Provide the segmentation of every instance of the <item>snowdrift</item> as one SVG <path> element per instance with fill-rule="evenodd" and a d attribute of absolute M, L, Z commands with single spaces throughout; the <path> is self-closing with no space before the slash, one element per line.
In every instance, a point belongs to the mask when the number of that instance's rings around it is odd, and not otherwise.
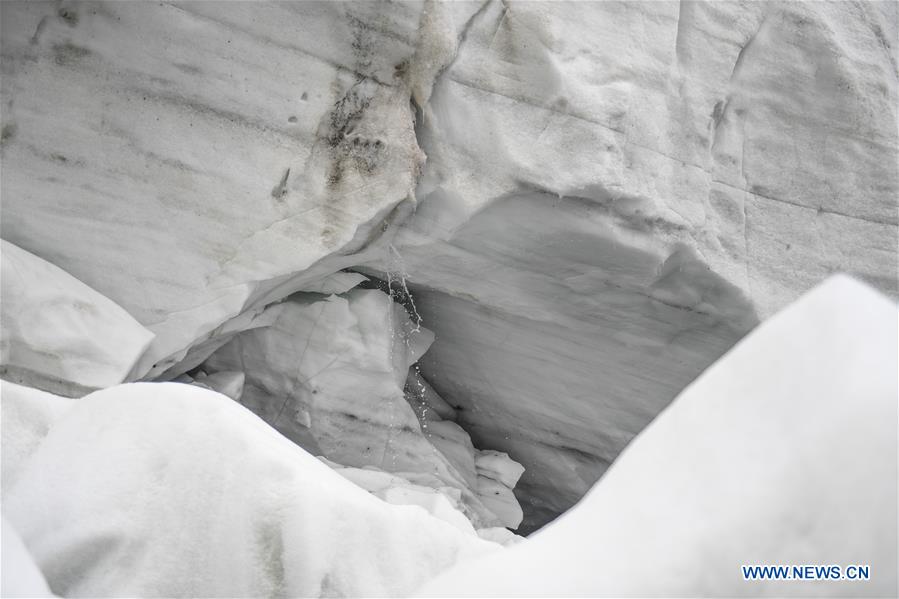
<path fill-rule="evenodd" d="M 4 435 L 3 470 L 7 471 L 7 453 L 14 462 L 15 479 L 3 488 L 3 515 L 23 540 L 54 593 L 70 597 L 242 597 L 397 596 L 406 594 L 459 559 L 477 556 L 500 547 L 428 514 L 422 507 L 390 505 L 364 491 L 286 439 L 246 409 L 223 395 L 194 386 L 175 383 L 135 383 L 98 391 L 59 410 L 39 409 L 42 398 L 34 399 L 34 391 L 3 382 L 4 428 L 26 419 L 7 421 L 7 414 L 32 414 L 36 420 L 27 435 Z M 4 585 L 22 582 L 17 578 L 34 573 L 4 570 Z M 3 554 L 11 549 L 4 535 Z"/>

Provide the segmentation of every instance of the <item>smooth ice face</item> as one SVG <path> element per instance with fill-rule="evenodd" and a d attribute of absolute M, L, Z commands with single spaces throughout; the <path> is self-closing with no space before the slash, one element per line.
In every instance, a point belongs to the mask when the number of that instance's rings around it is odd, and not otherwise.
<path fill-rule="evenodd" d="M 757 323 L 754 309 L 741 290 L 715 273 L 685 242 L 672 242 L 666 229 L 626 218 L 609 206 L 582 198 L 557 198 L 541 192 L 524 192 L 495 201 L 464 224 L 446 241 L 432 241 L 405 232 L 398 240 L 410 243 L 398 251 L 422 320 L 437 338 L 421 361 L 421 373 L 438 394 L 457 409 L 458 421 L 479 447 L 502 450 L 526 467 L 517 491 L 525 511 L 525 532 L 545 523 L 575 503 L 605 470 L 626 444 L 691 380 Z"/>
<path fill-rule="evenodd" d="M 899 394 L 899 356 L 896 333 L 899 323 L 896 304 L 856 280 L 833 277 L 758 328 L 694 382 L 632 442 L 601 481 L 570 511 L 510 551 L 448 572 L 420 592 L 427 596 L 757 596 L 894 596 L 897 591 L 897 398 Z M 743 564 L 804 564 L 870 565 L 870 581 L 743 581 Z"/>
<path fill-rule="evenodd" d="M 195 386 L 172 383 L 141 383 L 113 387 L 77 400 L 58 418 L 32 411 L 49 432 L 31 452 L 12 484 L 3 484 L 3 516 L 15 527 L 55 593 L 64 596 L 149 596 L 196 597 L 223 596 L 402 596 L 456 561 L 498 550 L 499 546 L 432 516 L 419 506 L 387 504 L 347 480 L 272 429 L 252 413 L 225 396 Z M 4 428 L 9 404 L 33 399 L 3 382 Z M 4 531 L 3 554 L 11 550 Z"/>

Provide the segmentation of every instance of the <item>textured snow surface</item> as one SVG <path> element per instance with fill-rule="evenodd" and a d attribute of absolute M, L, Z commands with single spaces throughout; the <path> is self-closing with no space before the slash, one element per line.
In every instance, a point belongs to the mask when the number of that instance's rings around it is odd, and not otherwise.
<path fill-rule="evenodd" d="M 0 529 L 2 551 L 0 555 L 0 569 L 4 574 L 0 582 L 0 595 L 9 598 L 38 597 L 54 597 L 47 583 L 18 534 L 8 522 L 3 517 Z"/>
<path fill-rule="evenodd" d="M 47 397 L 3 381 L 3 469 L 6 474 L 9 451 L 18 465 L 14 481 L 3 484 L 3 515 L 19 534 L 55 593 L 66 596 L 303 597 L 332 596 L 400 596 L 459 560 L 485 554 L 500 547 L 432 516 L 419 506 L 389 505 L 361 489 L 277 433 L 249 411 L 223 395 L 191 385 L 175 383 L 138 383 L 112 387 L 73 402 L 59 397 L 70 409 L 31 411 L 32 417 L 7 420 L 9 414 L 23 414 L 27 406 L 47 402 Z M 45 430 L 45 438 L 36 446 L 24 435 L 5 437 L 10 426 Z M 5 571 L 4 581 L 28 583 L 26 571 Z M 3 555 L 22 556 L 8 541 L 4 525 Z"/>
<path fill-rule="evenodd" d="M 685 390 L 622 454 L 607 474 L 580 503 L 549 526 L 504 553 L 449 571 L 421 591 L 426 596 L 789 596 L 897 596 L 897 407 L 899 368 L 897 305 L 854 279 L 833 277 L 758 328 Z M 741 564 L 870 564 L 871 580 L 859 582 L 786 581 L 748 582 L 742 580 Z"/>
<path fill-rule="evenodd" d="M 0 487 L 4 490 L 9 489 L 18 478 L 29 458 L 47 435 L 52 424 L 75 404 L 74 400 L 9 382 L 0 379 L 0 417 L 0 425 L 2 453 L 2 481 Z"/>
<path fill-rule="evenodd" d="M 56 266 L 5 241 L 0 240 L 0 262 L 2 285 L 0 297 L 0 372 L 5 378 L 71 395 L 82 395 L 87 391 L 117 384 L 124 381 L 153 338 L 153 334 L 142 326 L 122 308 Z"/>

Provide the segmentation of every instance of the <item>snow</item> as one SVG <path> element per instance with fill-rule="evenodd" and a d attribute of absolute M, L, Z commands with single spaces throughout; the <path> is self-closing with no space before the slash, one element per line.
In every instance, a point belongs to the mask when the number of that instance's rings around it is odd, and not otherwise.
<path fill-rule="evenodd" d="M 4 72 L 3 103 L 3 238 L 55 263 L 125 308 L 157 335 L 139 365 L 139 374 L 159 375 L 226 321 L 304 288 L 321 289 L 321 279 L 355 263 L 351 255 L 378 241 L 394 220 L 410 209 L 417 172 L 424 158 L 415 140 L 409 85 L 401 69 L 430 38 L 419 38 L 422 2 L 382 5 L 369 3 L 221 4 L 168 5 L 136 3 L 67 7 L 68 20 L 49 4 L 2 3 Z M 431 87 L 423 75 L 416 87 Z M 437 49 L 435 59 L 453 49 Z"/>
<path fill-rule="evenodd" d="M 87 345 L 41 353 L 60 339 L 28 339 L 29 354 L 2 351 L 6 376 L 70 396 L 126 380 L 189 379 L 236 397 L 310 450 L 358 467 L 378 464 L 418 486 L 457 488 L 474 526 L 505 525 L 531 531 L 576 503 L 633 439 L 682 389 L 756 325 L 834 272 L 849 272 L 897 298 L 897 96 L 896 7 L 885 2 L 425 2 L 147 3 L 65 4 L 0 1 L 2 160 L 0 237 L 50 262 L 120 307 L 155 336 L 146 349 L 94 336 L 106 330 L 92 324 L 69 340 Z M 375 372 L 363 372 L 349 360 L 315 374 L 341 353 L 321 340 L 347 336 L 353 357 L 383 356 L 383 329 L 367 310 L 358 331 L 349 323 L 360 315 L 340 305 L 364 278 L 348 269 L 399 283 L 413 291 L 422 326 L 437 336 L 410 376 L 406 359 L 366 361 Z M 502 452 L 526 469 L 514 488 L 479 476 L 474 462 L 480 449 Z M 204 371 L 206 359 L 235 342 L 257 338 L 272 366 L 231 364 Z M 62 317 L 68 333 L 81 318 L 68 301 L 40 313 Z M 317 337 L 307 350 L 290 335 L 289 324 Z M 97 381 L 71 381 L 112 364 Z M 372 416 L 376 425 L 353 424 L 350 416 Z M 316 322 L 314 311 L 327 303 L 330 316 Z M 311 393 L 317 380 L 327 381 L 329 393 Z M 56 328 L 45 324 L 25 331 L 36 336 Z"/>
<path fill-rule="evenodd" d="M 897 593 L 897 403 L 899 379 L 896 331 L 899 327 L 896 304 L 854 279 L 837 275 L 759 327 L 693 383 L 633 442 L 583 501 L 552 524 L 506 552 L 449 571 L 420 590 L 423 596 L 893 596 Z M 741 564 L 868 564 L 872 573 L 870 581 L 813 581 L 747 582 L 742 579 Z"/>
<path fill-rule="evenodd" d="M 320 459 L 348 480 L 383 500 L 394 505 L 415 505 L 423 508 L 434 517 L 447 522 L 465 532 L 476 533 L 480 538 L 505 545 L 522 539 L 503 526 L 487 527 L 475 529 L 471 519 L 465 514 L 466 510 L 461 491 L 455 487 L 417 484 L 395 473 L 389 473 L 371 465 L 360 468 L 344 466 L 321 457 Z M 477 488 L 479 498 L 499 515 L 501 521 L 511 519 L 509 526 L 514 528 L 521 520 L 521 510 L 514 498 L 508 505 L 496 507 L 499 500 L 481 494 L 481 480 L 479 476 Z M 504 493 L 512 494 L 510 488 L 500 487 Z M 416 481 L 421 478 L 411 475 Z"/>
<path fill-rule="evenodd" d="M 0 241 L 0 265 L 3 280 L 0 313 L 3 325 L 0 331 L 0 363 L 5 377 L 48 390 L 74 396 L 124 381 L 153 338 L 153 334 L 142 326 L 121 307 L 56 266 L 6 241 Z"/>
<path fill-rule="evenodd" d="M 55 593 L 65 596 L 401 596 L 453 563 L 495 551 L 499 546 L 429 515 L 422 507 L 389 505 L 350 482 L 289 441 L 243 407 L 224 396 L 196 386 L 173 383 L 136 383 L 112 387 L 83 397 L 55 421 L 12 484 L 3 484 L 3 515 L 19 533 Z M 4 536 L 3 556 L 11 551 Z"/>
<path fill-rule="evenodd" d="M 0 434 L 0 441 L 2 465 L 2 482 L 0 486 L 5 489 L 10 487 L 18 478 L 27 460 L 47 435 L 52 424 L 74 405 L 74 400 L 9 382 L 5 380 L 0 380 Z"/>
<path fill-rule="evenodd" d="M 0 527 L 0 545 L 3 549 L 0 553 L 0 570 L 3 574 L 0 584 L 0 596 L 9 598 L 42 597 L 55 597 L 50 590 L 43 576 L 19 536 L 10 524 L 3 518 Z"/>
<path fill-rule="evenodd" d="M 897 97 L 896 11 L 891 3 L 809 2 L 424 2 L 116 4 L 56 7 L 50 3 L 2 2 L 2 238 L 58 266 L 126 310 L 155 336 L 126 379 L 172 380 L 196 368 L 243 330 L 262 328 L 276 305 L 298 292 L 346 294 L 361 278 L 353 269 L 384 278 L 401 273 L 436 341 L 421 363 L 420 374 L 457 413 L 451 420 L 470 434 L 472 446 L 504 452 L 526 468 L 517 486 L 527 530 L 548 521 L 579 499 L 629 442 L 692 380 L 754 326 L 833 272 L 850 272 L 896 297 Z M 443 446 L 469 468 L 459 430 L 442 424 Z M 237 378 L 221 389 L 238 396 Z M 518 518 L 511 508 L 502 523 Z"/>

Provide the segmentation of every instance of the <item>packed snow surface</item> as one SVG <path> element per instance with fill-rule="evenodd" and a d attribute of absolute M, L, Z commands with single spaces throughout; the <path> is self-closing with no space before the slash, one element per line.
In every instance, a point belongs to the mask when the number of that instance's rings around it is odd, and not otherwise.
<path fill-rule="evenodd" d="M 627 448 L 608 473 L 578 505 L 529 539 L 505 552 L 450 570 L 420 592 L 432 596 L 897 596 L 897 367 L 897 306 L 855 279 L 833 277 L 761 326 L 693 383 Z M 742 564 L 775 564 L 870 565 L 871 579 L 864 581 L 743 581 Z"/>
<path fill-rule="evenodd" d="M 10 598 L 39 597 L 54 597 L 43 576 L 18 534 L 11 525 L 3 517 L 0 529 L 2 551 L 0 551 L 0 570 L 4 574 L 0 580 L 0 596 Z"/>
<path fill-rule="evenodd" d="M 18 417 L 10 424 L 6 418 L 48 399 L 3 381 L 3 426 L 29 426 L 47 431 L 36 446 L 31 435 L 3 439 L 4 474 L 8 451 L 18 467 L 14 481 L 3 485 L 3 515 L 18 533 L 54 592 L 62 596 L 203 597 L 242 597 L 397 596 L 407 594 L 435 574 L 460 560 L 488 553 L 500 547 L 438 518 L 416 505 L 390 505 L 358 487 L 282 436 L 239 404 L 224 396 L 196 386 L 177 383 L 138 383 L 112 387 L 89 395 L 56 411 L 31 410 L 37 423 Z M 27 583 L 33 572 L 4 571 L 4 577 Z M 17 550 L 4 532 L 3 555 Z"/>

